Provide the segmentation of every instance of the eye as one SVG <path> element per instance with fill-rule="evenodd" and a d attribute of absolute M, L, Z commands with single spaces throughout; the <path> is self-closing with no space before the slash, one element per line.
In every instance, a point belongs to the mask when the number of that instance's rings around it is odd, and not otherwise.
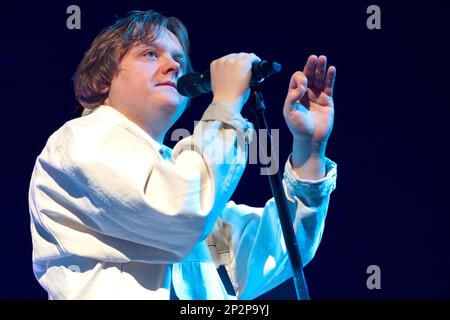
<path fill-rule="evenodd" d="M 152 58 L 156 58 L 157 56 L 157 52 L 155 50 L 151 50 L 147 52 L 146 55 Z"/>
<path fill-rule="evenodd" d="M 175 61 L 179 64 L 180 68 L 184 70 L 184 61 L 181 59 L 176 59 Z"/>

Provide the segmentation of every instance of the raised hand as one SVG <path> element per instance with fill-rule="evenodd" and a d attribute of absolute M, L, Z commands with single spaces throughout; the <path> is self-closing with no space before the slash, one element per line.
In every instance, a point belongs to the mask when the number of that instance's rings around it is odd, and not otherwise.
<path fill-rule="evenodd" d="M 327 142 L 332 130 L 334 118 L 334 110 L 333 91 L 336 74 L 336 69 L 333 65 L 327 69 L 327 58 L 323 56 L 318 57 L 312 54 L 308 59 L 303 71 L 295 72 L 290 80 L 289 87 L 283 110 L 285 120 L 293 136 L 293 149 L 291 161 L 294 170 L 300 178 L 314 180 L 322 178 L 326 172 L 325 163 L 325 151 Z"/>
<path fill-rule="evenodd" d="M 283 110 L 284 117 L 289 128 L 295 139 L 308 140 L 315 143 L 322 142 L 326 142 L 331 132 L 333 124 L 334 114 L 333 89 L 336 75 L 336 67 L 330 66 L 326 72 L 327 60 L 326 56 L 319 56 L 311 55 L 308 59 L 304 68 L 303 72 L 298 71 L 294 73 L 290 81 L 289 87 Z"/>

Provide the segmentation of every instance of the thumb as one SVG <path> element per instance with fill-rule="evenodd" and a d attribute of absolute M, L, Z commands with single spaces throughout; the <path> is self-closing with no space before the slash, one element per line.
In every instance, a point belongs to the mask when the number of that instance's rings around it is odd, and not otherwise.
<path fill-rule="evenodd" d="M 288 91 L 285 102 L 285 107 L 289 109 L 292 109 L 296 102 L 302 98 L 305 94 L 307 90 L 307 79 L 305 75 L 301 72 L 296 72 L 291 78 Z"/>

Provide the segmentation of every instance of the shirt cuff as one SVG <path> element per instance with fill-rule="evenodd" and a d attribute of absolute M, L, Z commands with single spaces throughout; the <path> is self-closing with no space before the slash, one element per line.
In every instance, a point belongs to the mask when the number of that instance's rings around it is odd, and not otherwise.
<path fill-rule="evenodd" d="M 284 179 L 288 190 L 290 194 L 297 195 L 304 194 L 312 196 L 316 196 L 320 197 L 327 196 L 336 188 L 337 168 L 337 164 L 331 160 L 325 157 L 325 165 L 326 173 L 324 177 L 320 179 L 316 180 L 312 180 L 302 179 L 298 177 L 293 168 L 289 157 L 285 166 L 284 175 Z"/>
<path fill-rule="evenodd" d="M 244 135 L 247 144 L 251 142 L 254 132 L 254 128 L 253 124 L 243 117 L 239 112 L 235 111 L 236 107 L 235 105 L 219 102 L 221 103 L 211 103 L 206 110 L 202 116 L 201 121 L 220 121 L 229 125 L 233 127 Z"/>

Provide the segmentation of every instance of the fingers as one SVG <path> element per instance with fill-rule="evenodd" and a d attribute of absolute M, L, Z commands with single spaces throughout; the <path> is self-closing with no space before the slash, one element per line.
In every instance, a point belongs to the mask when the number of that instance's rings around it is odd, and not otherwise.
<path fill-rule="evenodd" d="M 228 63 L 226 62 L 233 63 L 238 61 L 244 64 L 248 64 L 246 63 L 252 64 L 252 63 L 261 61 L 261 60 L 257 55 L 253 53 L 247 53 L 243 52 L 239 53 L 232 53 L 222 57 L 211 62 L 216 64 L 219 63 Z"/>
<path fill-rule="evenodd" d="M 308 80 L 308 83 L 313 84 L 315 69 L 316 71 L 317 61 L 317 56 L 315 55 L 310 55 L 306 63 L 303 71 Z"/>
<path fill-rule="evenodd" d="M 304 86 L 306 89 L 308 85 L 308 80 L 306 76 L 303 72 L 297 71 L 292 75 L 289 86 L 290 89 L 295 89 L 301 86 Z"/>
<path fill-rule="evenodd" d="M 334 66 L 330 66 L 328 70 L 325 82 L 324 92 L 329 96 L 332 97 L 333 95 L 334 86 L 336 75 L 336 69 Z"/>
<path fill-rule="evenodd" d="M 292 109 L 297 101 L 298 100 L 299 100 L 303 97 L 307 90 L 308 84 L 308 80 L 306 76 L 303 72 L 297 71 L 292 76 L 289 85 L 288 93 L 286 97 L 285 104 L 286 108 Z"/>
<path fill-rule="evenodd" d="M 325 56 L 321 55 L 318 59 L 317 66 L 314 74 L 313 87 L 317 89 L 317 90 L 321 90 L 323 89 L 325 74 L 327 62 L 327 58 Z"/>
<path fill-rule="evenodd" d="M 233 68 L 235 71 L 240 70 L 244 73 L 242 74 L 247 74 L 249 79 L 251 75 L 250 71 L 252 67 L 252 64 L 256 62 L 261 61 L 261 59 L 253 53 L 246 53 L 242 52 L 240 53 L 232 53 L 215 60 L 211 62 L 210 67 L 211 71 L 214 69 L 223 71 L 228 70 L 228 72 L 232 72 Z"/>
<path fill-rule="evenodd" d="M 252 63 L 262 60 L 253 53 L 242 53 L 233 53 L 213 61 L 210 66 L 211 76 L 211 87 L 214 95 L 213 102 L 226 102 L 234 104 L 240 107 L 245 103 L 249 95 L 249 85 L 251 78 Z"/>
<path fill-rule="evenodd" d="M 258 62 L 262 60 L 255 54 L 253 53 L 246 53 L 240 52 L 242 53 L 237 54 L 237 58 L 238 56 L 243 62 L 247 62 L 251 64 L 255 62 Z"/>
<path fill-rule="evenodd" d="M 332 96 L 333 92 L 336 74 L 336 69 L 334 66 L 330 66 L 327 72 L 327 57 L 323 55 L 318 57 L 315 55 L 310 55 L 305 65 L 304 69 L 304 73 L 308 81 L 310 88 L 316 91 L 324 91 L 327 95 Z"/>

